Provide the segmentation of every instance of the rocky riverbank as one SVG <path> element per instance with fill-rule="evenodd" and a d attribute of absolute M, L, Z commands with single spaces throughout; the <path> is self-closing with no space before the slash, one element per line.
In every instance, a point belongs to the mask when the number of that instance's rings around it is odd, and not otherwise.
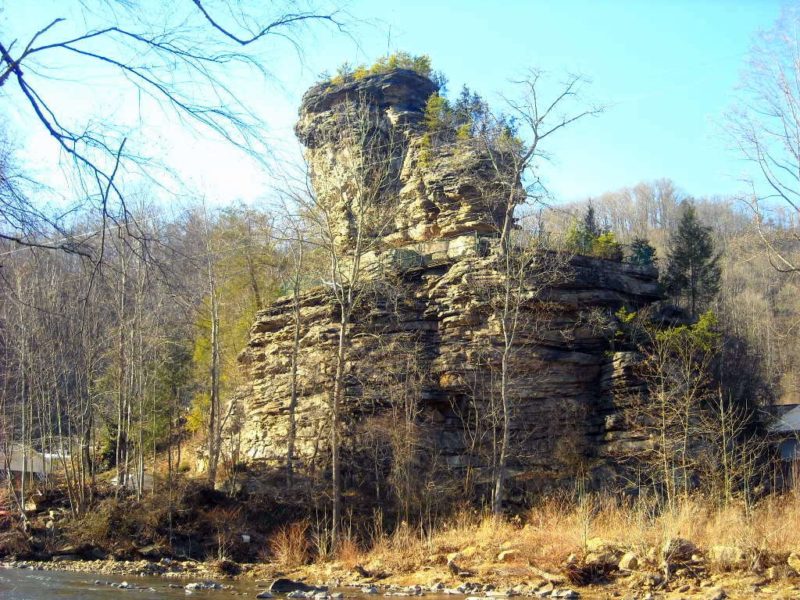
<path fill-rule="evenodd" d="M 131 524 L 132 515 L 152 515 L 153 505 L 104 504 L 80 521 L 60 520 L 54 531 L 39 525 L 39 518 L 31 520 L 32 534 L 6 532 L 2 548 L 6 567 L 91 573 L 93 579 L 160 577 L 181 586 L 208 581 L 268 590 L 270 583 L 281 578 L 342 591 L 347 595 L 431 596 L 460 595 L 477 598 L 506 597 L 559 597 L 571 590 L 584 598 L 699 598 L 800 598 L 800 497 L 790 496 L 765 499 L 747 510 L 735 504 L 723 508 L 701 498 L 690 499 L 671 510 L 658 513 L 644 503 L 631 504 L 599 498 L 577 504 L 556 499 L 541 503 L 524 514 L 505 519 L 464 511 L 428 530 L 402 523 L 390 531 L 373 533 L 367 540 L 343 539 L 337 553 L 329 553 L 307 521 L 291 521 L 262 532 L 256 526 L 266 527 L 269 510 L 248 502 L 248 521 L 225 520 L 226 529 L 205 527 L 203 518 L 182 521 L 177 544 L 169 544 L 167 538 L 151 536 L 140 518 Z M 220 553 L 218 531 L 230 533 L 223 550 L 227 560 L 211 560 Z M 207 496 L 194 494 L 180 506 L 191 507 Z M 198 556 L 188 559 L 187 548 L 194 549 Z"/>
<path fill-rule="evenodd" d="M 561 571 L 550 573 L 518 559 L 510 549 L 497 562 L 485 564 L 470 563 L 469 569 L 458 564 L 457 559 L 467 565 L 470 548 L 454 553 L 441 564 L 426 564 L 403 572 L 381 570 L 376 560 L 369 561 L 367 566 L 340 561 L 326 561 L 290 568 L 274 564 L 236 563 L 229 561 L 198 562 L 167 559 L 130 561 L 59 559 L 44 561 L 7 561 L 0 564 L 7 568 L 88 573 L 97 577 L 96 585 L 105 584 L 122 589 L 140 589 L 136 578 L 161 577 L 175 580 L 169 586 L 188 590 L 231 590 L 235 582 L 251 581 L 255 584 L 261 599 L 280 594 L 293 598 L 320 600 L 377 595 L 389 597 L 464 596 L 471 600 L 522 597 L 555 598 L 624 598 L 632 600 L 683 599 L 721 600 L 725 598 L 800 598 L 800 577 L 791 565 L 800 566 L 800 557 L 790 556 L 784 568 L 773 566 L 758 574 L 745 567 L 712 573 L 706 558 L 699 554 L 681 556 L 681 552 L 697 551 L 681 541 L 672 545 L 673 562 L 652 569 L 649 558 L 641 559 L 629 552 L 622 554 L 615 569 L 609 565 L 614 549 L 594 543 L 595 551 L 581 559 L 570 557 Z M 130 578 L 122 583 L 104 581 L 104 577 Z M 586 578 L 585 586 L 576 582 L 581 576 Z"/>

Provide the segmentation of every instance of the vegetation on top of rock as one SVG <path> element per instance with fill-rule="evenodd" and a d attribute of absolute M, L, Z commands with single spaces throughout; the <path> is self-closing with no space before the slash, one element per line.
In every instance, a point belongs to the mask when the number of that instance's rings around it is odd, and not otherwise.
<path fill-rule="evenodd" d="M 622 261 L 624 257 L 623 249 L 616 236 L 612 231 L 602 228 L 596 223 L 595 212 L 593 207 L 590 203 L 582 220 L 573 219 L 566 233 L 566 244 L 567 250 L 574 253 L 617 261 Z"/>
<path fill-rule="evenodd" d="M 565 235 L 565 249 L 572 253 L 601 258 L 641 266 L 650 266 L 656 264 L 656 250 L 647 239 L 640 237 L 634 238 L 626 248 L 620 241 L 616 233 L 606 227 L 598 225 L 595 210 L 590 200 L 581 219 L 573 217 L 567 228 Z"/>
<path fill-rule="evenodd" d="M 424 77 L 437 79 L 432 69 L 431 60 L 428 55 L 413 55 L 404 51 L 398 51 L 380 58 L 370 66 L 364 64 L 354 65 L 346 62 L 338 67 L 335 75 L 331 77 L 323 76 L 336 86 L 349 81 L 358 81 L 370 75 L 384 74 L 397 69 L 405 69 L 413 71 Z"/>
<path fill-rule="evenodd" d="M 468 144 L 476 142 L 500 155 L 521 153 L 523 143 L 517 134 L 517 122 L 506 114 L 493 112 L 487 101 L 479 94 L 464 85 L 455 101 L 451 101 L 440 92 L 432 94 L 427 101 L 424 114 L 424 123 L 426 132 L 422 139 L 420 158 L 424 166 L 430 159 L 432 149 L 438 146 L 452 144 Z"/>
<path fill-rule="evenodd" d="M 430 162 L 433 148 L 456 143 L 479 143 L 499 156 L 519 154 L 524 144 L 518 135 L 516 119 L 506 114 L 494 112 L 482 96 L 464 85 L 456 99 L 452 100 L 446 94 L 447 78 L 441 73 L 433 70 L 429 55 L 414 55 L 402 50 L 380 58 L 370 66 L 345 63 L 339 66 L 334 76 L 323 73 L 322 89 L 327 92 L 329 85 L 335 86 L 362 81 L 371 76 L 384 75 L 400 70 L 407 70 L 429 79 L 437 89 L 426 99 L 423 122 L 426 131 L 422 137 L 419 158 L 424 167 Z"/>

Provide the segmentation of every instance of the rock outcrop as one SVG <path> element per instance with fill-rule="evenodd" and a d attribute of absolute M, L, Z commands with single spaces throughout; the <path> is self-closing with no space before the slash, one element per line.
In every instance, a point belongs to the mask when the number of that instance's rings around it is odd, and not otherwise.
<path fill-rule="evenodd" d="M 476 490 L 489 480 L 494 460 L 492 441 L 496 435 L 498 366 L 501 333 L 495 297 L 504 277 L 498 267 L 496 233 L 501 215 L 494 200 L 495 176 L 476 145 L 444 144 L 431 150 L 425 141 L 424 106 L 435 87 L 429 80 L 409 71 L 395 71 L 339 85 L 320 84 L 305 95 L 296 132 L 306 147 L 314 188 L 337 219 L 337 243 L 347 249 L 352 233 L 352 197 L 342 193 L 348 179 L 359 175 L 346 167 L 375 157 L 375 148 L 358 147 L 345 107 L 357 103 L 368 108 L 371 139 L 380 138 L 389 175 L 379 200 L 392 208 L 392 223 L 377 232 L 370 261 L 381 266 L 354 314 L 344 404 L 345 464 L 363 465 L 347 474 L 348 485 L 400 485 L 402 472 L 423 480 L 469 482 Z M 604 478 L 613 468 L 611 448 L 628 442 L 617 404 L 641 385 L 631 374 L 639 356 L 632 352 L 614 352 L 613 341 L 619 337 L 614 313 L 623 306 L 634 311 L 659 299 L 656 269 L 607 260 L 540 251 L 531 262 L 520 293 L 522 310 L 510 384 L 513 406 L 511 476 L 516 494 L 565 482 L 579 469 Z M 291 359 L 294 336 L 293 298 L 283 297 L 258 314 L 241 361 L 250 382 L 240 395 L 245 419 L 240 442 L 248 461 L 277 469 L 285 464 L 290 426 Z M 328 464 L 328 409 L 334 373 L 339 314 L 328 287 L 306 289 L 300 297 L 300 347 L 298 360 L 295 451 L 298 473 L 324 473 Z"/>
<path fill-rule="evenodd" d="M 474 245 L 475 235 L 494 233 L 502 216 L 491 189 L 494 181 L 492 162 L 473 144 L 443 144 L 432 151 L 424 120 L 426 101 L 437 89 L 429 79 L 408 70 L 397 70 L 338 85 L 323 83 L 311 88 L 303 98 L 296 133 L 306 148 L 306 155 L 317 196 L 330 207 L 338 226 L 342 247 L 352 242 L 353 202 L 362 178 L 381 179 L 379 205 L 392 213 L 392 222 L 380 224 L 380 239 L 382 248 L 399 248 L 434 242 L 430 247 L 420 249 L 424 253 L 461 253 L 464 246 Z"/>

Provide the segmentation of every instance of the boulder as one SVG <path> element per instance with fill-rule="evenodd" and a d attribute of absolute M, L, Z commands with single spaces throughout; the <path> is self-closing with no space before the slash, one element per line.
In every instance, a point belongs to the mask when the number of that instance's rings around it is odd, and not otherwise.
<path fill-rule="evenodd" d="M 184 589 L 190 592 L 204 590 L 218 590 L 223 589 L 223 585 L 213 581 L 209 580 L 203 580 L 205 581 L 192 582 L 185 585 Z"/>
<path fill-rule="evenodd" d="M 618 546 L 615 544 L 599 537 L 594 537 L 586 541 L 586 551 L 589 553 L 599 553 L 618 550 Z"/>
<path fill-rule="evenodd" d="M 633 571 L 637 569 L 639 565 L 639 559 L 637 555 L 633 552 L 628 551 L 624 554 L 620 560 L 618 564 L 618 568 L 623 571 Z"/>
<path fill-rule="evenodd" d="M 723 568 L 737 568 L 745 566 L 747 562 L 747 554 L 743 548 L 737 546 L 721 545 L 714 545 L 708 551 L 708 559 L 717 565 Z"/>
<path fill-rule="evenodd" d="M 155 560 L 159 560 L 163 556 L 163 552 L 160 546 L 154 544 L 136 548 L 136 553 L 140 556 L 144 558 Z"/>
<path fill-rule="evenodd" d="M 52 556 L 52 562 L 71 562 L 80 561 L 81 557 L 76 554 L 61 554 Z"/>
<path fill-rule="evenodd" d="M 287 594 L 298 591 L 303 592 L 320 592 L 327 591 L 327 588 L 308 585 L 302 582 L 296 581 L 286 578 L 277 578 L 270 585 L 268 591 L 274 594 Z"/>
<path fill-rule="evenodd" d="M 800 574 L 800 553 L 796 552 L 792 552 L 787 559 L 787 564 L 795 573 Z"/>
<path fill-rule="evenodd" d="M 374 586 L 364 586 L 366 587 L 361 588 L 360 592 L 363 594 L 370 595 L 375 595 L 379 593 L 379 590 Z"/>
<path fill-rule="evenodd" d="M 692 561 L 692 557 L 698 550 L 694 543 L 686 539 L 678 537 L 673 537 L 664 542 L 661 549 L 662 559 L 668 563 L 687 563 Z"/>
<path fill-rule="evenodd" d="M 78 555 L 80 552 L 80 547 L 73 545 L 67 545 L 59 548 L 55 550 L 51 553 L 55 556 L 60 555 Z"/>
<path fill-rule="evenodd" d="M 497 556 L 497 561 L 502 562 L 510 562 L 519 559 L 519 551 L 514 549 L 510 549 L 508 550 L 504 550 L 500 552 Z"/>

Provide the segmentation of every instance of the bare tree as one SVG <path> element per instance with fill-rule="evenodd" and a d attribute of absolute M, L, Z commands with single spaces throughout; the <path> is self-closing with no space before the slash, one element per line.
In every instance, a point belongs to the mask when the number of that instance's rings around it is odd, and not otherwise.
<path fill-rule="evenodd" d="M 302 10 L 295 2 L 255 3 L 239 0 L 224 8 L 197 0 L 178 7 L 166 3 L 157 10 L 136 2 L 82 2 L 71 8 L 61 5 L 54 15 L 43 15 L 40 27 L 17 38 L 0 40 L 0 82 L 5 102 L 14 104 L 30 116 L 30 128 L 42 127 L 66 158 L 78 185 L 76 204 L 90 203 L 99 213 L 103 223 L 123 224 L 133 232 L 138 231 L 131 221 L 125 184 L 139 177 L 161 177 L 147 171 L 152 160 L 130 134 L 132 129 L 118 114 L 83 116 L 59 99 L 49 84 L 56 81 L 60 90 L 69 87 L 69 80 L 52 75 L 53 67 L 95 69 L 120 82 L 119 92 L 139 108 L 139 128 L 155 122 L 161 112 L 171 113 L 185 126 L 229 143 L 262 160 L 268 153 L 262 124 L 245 102 L 235 75 L 248 74 L 248 81 L 268 79 L 268 69 L 260 52 L 269 40 L 286 41 L 299 52 L 300 28 L 320 22 L 341 28 L 337 11 Z M 30 200 L 12 195 L 14 202 L 0 205 L 0 219 L 8 228 L 1 236 L 24 244 L 45 244 L 30 234 L 31 215 L 40 214 Z M 74 242 L 48 241 L 47 246 L 74 248 Z"/>
<path fill-rule="evenodd" d="M 211 244 L 212 238 L 208 222 L 208 217 L 204 210 L 204 219 L 206 246 L 207 288 L 210 307 L 210 343 L 211 349 L 210 374 L 210 395 L 207 438 L 208 450 L 208 462 L 207 475 L 209 484 L 213 487 L 216 481 L 222 441 L 222 423 L 220 389 L 220 330 L 219 299 L 215 266 L 215 252 Z"/>
<path fill-rule="evenodd" d="M 752 176 L 746 178 L 751 190 L 744 199 L 755 215 L 758 232 L 774 267 L 781 271 L 797 271 L 800 267 L 790 254 L 787 242 L 796 243 L 800 238 L 797 229 L 800 216 L 800 91 L 800 10 L 795 6 L 786 6 L 773 28 L 761 34 L 753 45 L 743 75 L 736 108 L 728 114 L 727 123 L 733 144 L 754 167 Z M 787 231 L 773 228 L 770 215 L 781 204 L 794 214 L 792 229 Z"/>
<path fill-rule="evenodd" d="M 293 332 L 291 359 L 290 399 L 288 408 L 289 416 L 289 428 L 287 436 L 287 447 L 286 466 L 287 486 L 292 487 L 294 480 L 295 449 L 297 433 L 297 411 L 298 397 L 300 392 L 299 385 L 298 370 L 299 366 L 302 318 L 300 297 L 306 266 L 307 243 L 305 239 L 306 235 L 299 220 L 292 218 L 291 222 L 292 238 L 289 242 L 288 250 L 291 258 L 290 277 L 292 300 Z"/>
<path fill-rule="evenodd" d="M 328 265 L 325 284 L 330 290 L 337 311 L 338 331 L 334 360 L 335 365 L 330 398 L 330 437 L 332 488 L 332 544 L 338 544 L 342 513 L 341 503 L 342 479 L 340 456 L 342 419 L 341 408 L 346 392 L 353 314 L 376 272 L 367 262 L 382 247 L 383 235 L 394 222 L 396 209 L 392 199 L 396 197 L 393 188 L 399 177 L 398 159 L 403 149 L 392 129 L 381 128 L 378 114 L 366 97 L 345 98 L 336 108 L 336 125 L 320 133 L 313 143 L 330 147 L 334 152 L 332 176 L 326 177 L 323 187 L 310 194 L 298 195 L 299 209 L 310 225 L 312 238 L 325 254 Z"/>
<path fill-rule="evenodd" d="M 500 328 L 501 344 L 498 387 L 501 428 L 492 497 L 492 509 L 495 514 L 501 513 L 505 494 L 508 463 L 512 443 L 511 431 L 514 415 L 515 357 L 526 342 L 520 339 L 522 331 L 529 336 L 536 328 L 529 316 L 543 310 L 532 305 L 542 301 L 542 291 L 564 276 L 564 261 L 536 246 L 536 240 L 514 234 L 516 224 L 515 211 L 521 203 L 535 204 L 542 200 L 544 188 L 538 178 L 539 162 L 547 157 L 542 144 L 559 131 L 585 117 L 599 114 L 601 107 L 585 108 L 577 102 L 583 79 L 576 76 L 569 77 L 552 95 L 548 95 L 546 81 L 542 72 L 533 70 L 519 84 L 522 91 L 519 99 L 506 99 L 512 116 L 522 124 L 521 130 L 514 131 L 506 117 L 489 116 L 489 123 L 481 128 L 477 140 L 492 166 L 494 176 L 489 185 L 492 189 L 488 196 L 500 218 L 496 223 L 498 237 L 497 256 L 494 265 L 500 276 L 492 306 L 493 316 Z"/>
<path fill-rule="evenodd" d="M 685 497 L 695 488 L 700 459 L 705 441 L 703 433 L 707 407 L 714 395 L 712 365 L 719 348 L 719 336 L 713 315 L 707 313 L 694 325 L 663 329 L 649 322 L 646 315 L 638 313 L 630 323 L 633 337 L 639 340 L 645 358 L 637 373 L 645 384 L 646 392 L 629 399 L 630 406 L 625 415 L 631 432 L 641 440 L 642 444 L 632 444 L 623 459 L 644 472 L 645 483 L 651 484 L 670 508 L 674 508 L 679 495 Z"/>

